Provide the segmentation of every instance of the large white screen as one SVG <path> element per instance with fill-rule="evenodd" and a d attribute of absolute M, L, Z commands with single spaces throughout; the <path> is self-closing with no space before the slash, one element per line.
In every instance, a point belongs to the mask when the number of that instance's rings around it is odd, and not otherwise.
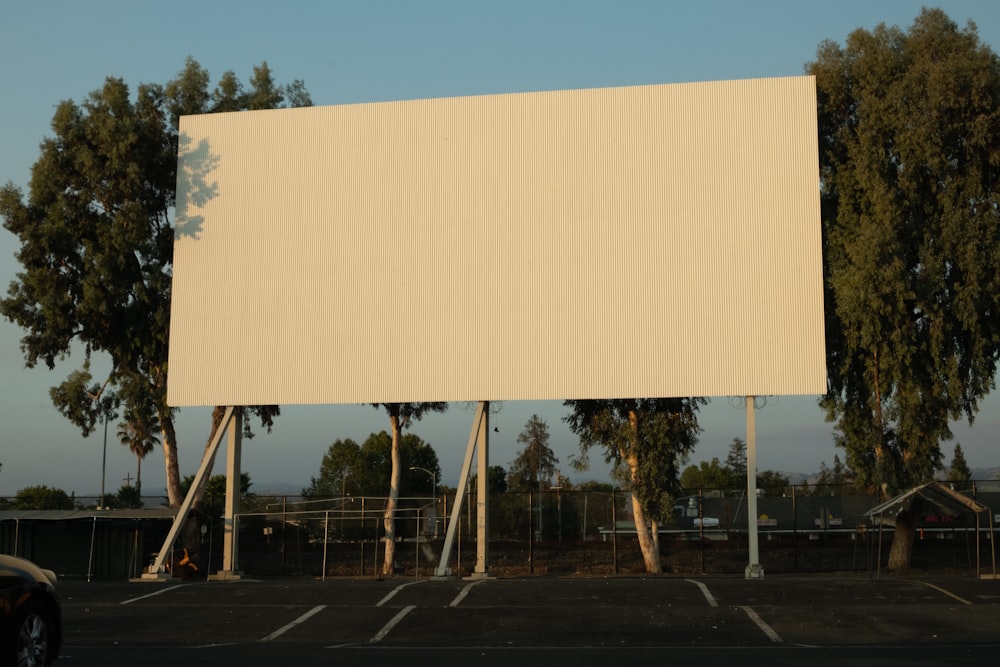
<path fill-rule="evenodd" d="M 825 368 L 815 83 L 811 77 L 784 78 L 531 93 L 182 117 L 167 400 L 174 406 L 796 394 L 824 393 Z"/>

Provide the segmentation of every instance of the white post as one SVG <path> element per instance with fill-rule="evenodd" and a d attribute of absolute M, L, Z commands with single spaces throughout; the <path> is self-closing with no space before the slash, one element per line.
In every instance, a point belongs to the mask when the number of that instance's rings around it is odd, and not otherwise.
<path fill-rule="evenodd" d="M 241 476 L 241 463 L 242 411 L 234 410 L 226 427 L 228 432 L 226 482 L 226 495 L 224 515 L 223 554 L 223 568 L 212 578 L 219 580 L 236 580 L 240 578 L 238 571 L 238 528 L 236 520 L 240 510 Z"/>
<path fill-rule="evenodd" d="M 467 490 L 467 484 L 471 470 L 472 460 L 481 437 L 480 433 L 486 428 L 488 410 L 485 407 L 484 402 L 478 402 L 469 438 L 465 457 L 458 484 L 456 496 L 452 511 L 451 518 L 447 526 L 446 534 L 439 564 L 435 571 L 435 578 L 443 578 L 450 575 L 449 562 L 457 533 L 461 525 L 460 521 L 463 497 Z"/>
<path fill-rule="evenodd" d="M 202 461 L 193 481 L 156 558 L 150 567 L 149 572 L 142 575 L 142 579 L 161 579 L 170 576 L 164 572 L 164 564 L 173 547 L 175 540 L 187 518 L 198 489 L 204 482 L 210 474 L 214 463 L 216 453 L 226 429 L 225 425 L 219 428 L 203 455 Z M 228 424 L 235 409 L 233 406 L 227 406 L 222 425 Z"/>
<path fill-rule="evenodd" d="M 751 579 L 763 578 L 764 574 L 759 562 L 756 470 L 755 401 L 755 396 L 746 396 L 747 458 L 747 495 L 749 561 L 745 571 L 745 579 Z"/>
<path fill-rule="evenodd" d="M 483 405 L 482 425 L 478 433 L 478 447 L 477 460 L 478 464 L 477 483 L 477 556 L 476 565 L 471 578 L 476 579 L 488 578 L 488 451 L 489 429 L 489 402 L 485 401 Z"/>

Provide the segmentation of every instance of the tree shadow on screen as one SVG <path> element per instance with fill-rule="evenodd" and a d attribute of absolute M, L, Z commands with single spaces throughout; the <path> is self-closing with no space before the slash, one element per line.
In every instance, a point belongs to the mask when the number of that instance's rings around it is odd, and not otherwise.
<path fill-rule="evenodd" d="M 220 160 L 219 156 L 211 153 L 207 139 L 203 139 L 195 145 L 188 135 L 182 133 L 179 137 L 177 183 L 175 211 L 175 240 L 185 236 L 198 239 L 203 231 L 204 217 L 198 213 L 210 200 L 218 196 L 218 181 L 207 181 L 208 175 L 216 168 Z"/>

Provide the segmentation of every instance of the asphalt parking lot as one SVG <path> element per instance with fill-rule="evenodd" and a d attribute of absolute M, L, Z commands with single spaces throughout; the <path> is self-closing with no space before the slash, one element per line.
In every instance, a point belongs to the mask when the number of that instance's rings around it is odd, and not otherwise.
<path fill-rule="evenodd" d="M 172 581 L 151 583 L 61 582 L 65 623 L 65 647 L 60 662 L 73 665 L 166 664 L 371 664 L 386 659 L 455 665 L 475 657 L 478 664 L 661 664 L 666 653 L 707 664 L 726 664 L 755 657 L 770 664 L 835 664 L 847 659 L 860 664 L 973 664 L 992 661 L 1000 644 L 1000 581 L 969 578 L 870 578 L 866 576 L 822 575 L 806 577 L 724 578 L 633 578 L 424 579 L 250 580 L 220 583 Z"/>

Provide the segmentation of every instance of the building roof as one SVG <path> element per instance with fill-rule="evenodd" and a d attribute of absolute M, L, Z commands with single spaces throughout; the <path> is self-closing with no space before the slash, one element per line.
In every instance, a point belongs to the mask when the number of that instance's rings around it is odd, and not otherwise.
<path fill-rule="evenodd" d="M 93 519 L 135 520 L 142 519 L 173 519 L 177 513 L 177 509 L 164 507 L 155 508 L 129 509 L 98 510 L 94 509 L 56 510 L 0 510 L 0 522 L 20 520 L 45 521 L 59 521 Z"/>
<path fill-rule="evenodd" d="M 865 516 L 884 520 L 894 519 L 900 512 L 915 509 L 924 509 L 933 508 L 943 515 L 956 516 L 967 514 L 977 514 L 984 511 L 989 511 L 989 508 L 976 500 L 958 492 L 939 482 L 929 482 L 904 492 L 868 510 Z"/>

